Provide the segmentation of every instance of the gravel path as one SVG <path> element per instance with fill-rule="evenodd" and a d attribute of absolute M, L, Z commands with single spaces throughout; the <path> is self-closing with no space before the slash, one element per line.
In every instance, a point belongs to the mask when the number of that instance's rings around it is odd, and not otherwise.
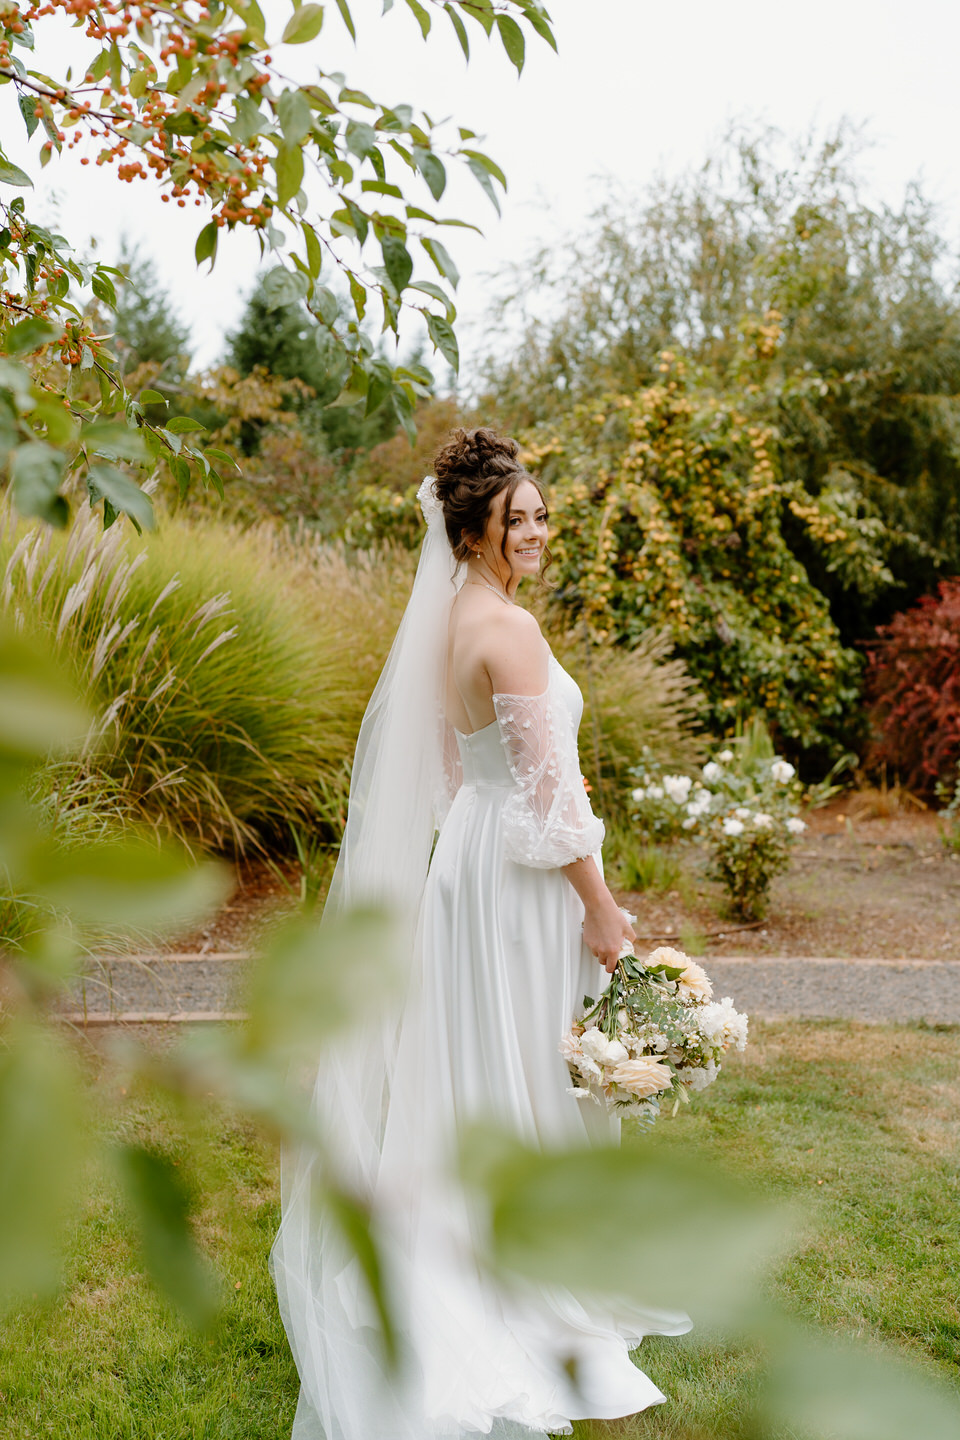
<path fill-rule="evenodd" d="M 711 956 L 704 961 L 718 995 L 731 995 L 738 1007 L 759 1018 L 843 1018 L 869 1022 L 925 1022 L 960 1025 L 960 961 L 893 960 Z M 66 1007 L 72 1019 L 100 1024 L 117 1019 L 161 1020 L 208 1019 L 237 1014 L 236 986 L 242 972 L 243 956 L 225 954 L 129 957 L 98 962 L 84 981 L 76 983 Z"/>

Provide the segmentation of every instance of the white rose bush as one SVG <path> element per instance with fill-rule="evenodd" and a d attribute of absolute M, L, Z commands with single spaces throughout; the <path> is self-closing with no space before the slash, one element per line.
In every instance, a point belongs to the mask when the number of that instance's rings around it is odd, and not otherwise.
<path fill-rule="evenodd" d="M 774 754 L 767 734 L 758 726 L 707 761 L 697 778 L 668 774 L 647 752 L 633 774 L 640 783 L 631 790 L 631 814 L 643 837 L 661 843 L 684 839 L 704 843 L 711 851 L 710 874 L 723 885 L 732 915 L 747 922 L 761 919 L 768 909 L 771 881 L 788 866 L 790 845 L 807 829 L 799 814 L 803 791 L 793 764 Z"/>
<path fill-rule="evenodd" d="M 573 1083 L 570 1092 L 580 1100 L 591 1101 L 616 1111 L 630 1113 L 651 1124 L 658 1118 L 661 1101 L 673 1095 L 674 1110 L 693 1093 L 703 1090 L 718 1077 L 722 1055 L 732 1047 L 742 1051 L 747 1043 L 748 1016 L 736 1011 L 729 996 L 715 1003 L 711 981 L 700 965 L 675 948 L 659 947 L 641 962 L 629 948 L 622 954 L 608 986 L 598 1001 L 584 997 L 584 1013 L 561 1040 L 559 1048 L 568 1065 Z"/>

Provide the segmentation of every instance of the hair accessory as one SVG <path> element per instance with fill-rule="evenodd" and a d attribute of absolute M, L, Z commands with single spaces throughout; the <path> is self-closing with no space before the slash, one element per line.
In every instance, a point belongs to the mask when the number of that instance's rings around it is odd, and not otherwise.
<path fill-rule="evenodd" d="M 435 478 L 428 475 L 423 480 L 418 490 L 417 496 L 425 522 L 429 528 L 438 520 L 442 519 L 442 506 L 438 497 Z"/>

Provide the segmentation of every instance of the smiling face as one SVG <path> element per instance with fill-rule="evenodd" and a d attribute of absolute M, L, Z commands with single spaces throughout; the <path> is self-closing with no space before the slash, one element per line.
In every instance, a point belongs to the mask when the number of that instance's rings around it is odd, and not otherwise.
<path fill-rule="evenodd" d="M 492 500 L 483 546 L 483 557 L 501 580 L 502 585 L 512 588 L 522 577 L 537 576 L 548 537 L 548 511 L 539 490 L 531 480 L 525 478 L 519 481 L 509 503 L 509 514 L 504 525 L 504 496 L 500 493 Z"/>

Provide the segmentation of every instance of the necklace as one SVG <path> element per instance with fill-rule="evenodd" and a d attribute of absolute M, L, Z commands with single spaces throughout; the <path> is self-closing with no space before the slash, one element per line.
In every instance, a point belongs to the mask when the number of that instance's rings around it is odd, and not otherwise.
<path fill-rule="evenodd" d="M 512 606 L 514 603 L 511 599 L 486 581 L 482 579 L 478 581 L 469 580 L 464 583 L 474 585 L 481 585 L 489 590 L 496 595 L 505 603 Z"/>

